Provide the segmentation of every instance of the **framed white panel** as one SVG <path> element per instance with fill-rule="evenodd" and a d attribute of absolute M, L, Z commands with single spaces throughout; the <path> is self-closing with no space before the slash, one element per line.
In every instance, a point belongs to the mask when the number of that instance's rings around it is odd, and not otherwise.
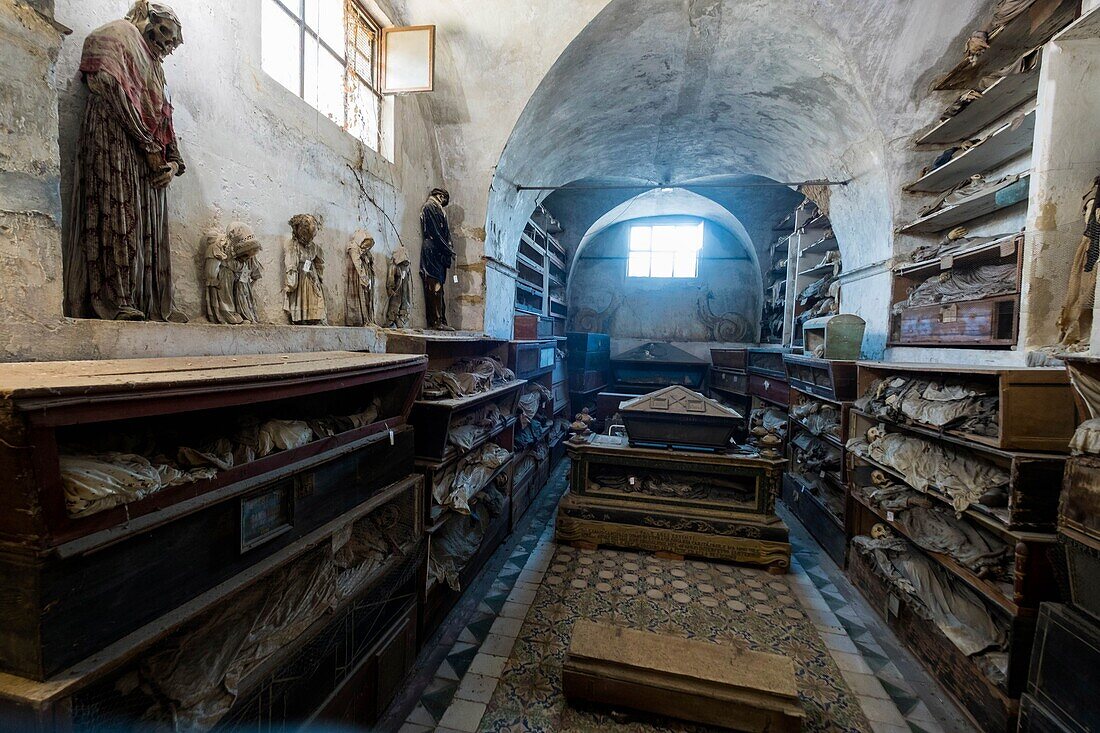
<path fill-rule="evenodd" d="M 383 28 L 382 33 L 381 60 L 381 85 L 383 94 L 394 94 L 433 91 L 434 83 L 435 25 Z"/>

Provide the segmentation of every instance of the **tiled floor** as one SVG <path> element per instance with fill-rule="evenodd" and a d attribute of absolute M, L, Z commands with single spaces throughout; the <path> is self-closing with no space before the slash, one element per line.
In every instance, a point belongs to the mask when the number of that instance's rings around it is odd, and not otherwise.
<path fill-rule="evenodd" d="M 527 516 L 528 527 L 521 527 L 491 561 L 438 632 L 428 641 L 410 685 L 383 719 L 380 729 L 417 733 L 431 731 L 476 733 L 554 552 L 552 521 L 557 500 L 565 489 L 566 473 L 562 466 Z M 973 729 L 907 652 L 900 647 L 839 571 L 791 516 L 784 517 L 791 528 L 795 556 L 787 579 L 802 607 L 808 612 L 871 725 L 871 733 L 965 733 Z"/>

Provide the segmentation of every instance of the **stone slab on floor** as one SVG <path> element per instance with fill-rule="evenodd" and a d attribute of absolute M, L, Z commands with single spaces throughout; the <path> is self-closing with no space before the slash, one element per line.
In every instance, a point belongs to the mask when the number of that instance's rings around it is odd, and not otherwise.
<path fill-rule="evenodd" d="M 563 691 L 567 699 L 619 706 L 752 733 L 780 733 L 800 731 L 803 713 L 799 704 L 794 667 L 790 659 L 779 655 L 752 651 L 741 645 L 722 645 L 584 620 L 576 621 L 563 669 Z"/>

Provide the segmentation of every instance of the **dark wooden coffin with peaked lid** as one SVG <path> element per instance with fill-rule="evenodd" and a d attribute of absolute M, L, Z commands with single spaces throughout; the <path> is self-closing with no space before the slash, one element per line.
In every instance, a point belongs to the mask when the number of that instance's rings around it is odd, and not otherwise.
<path fill-rule="evenodd" d="M 651 342 L 617 355 L 611 359 L 611 382 L 618 387 L 626 387 L 643 392 L 674 385 L 685 386 L 694 390 L 702 389 L 709 366 L 707 362 L 683 350 L 666 343 Z"/>
<path fill-rule="evenodd" d="M 632 445 L 684 446 L 716 450 L 728 449 L 735 444 L 733 437 L 745 416 L 685 387 L 673 386 L 621 403 L 619 408 Z"/>

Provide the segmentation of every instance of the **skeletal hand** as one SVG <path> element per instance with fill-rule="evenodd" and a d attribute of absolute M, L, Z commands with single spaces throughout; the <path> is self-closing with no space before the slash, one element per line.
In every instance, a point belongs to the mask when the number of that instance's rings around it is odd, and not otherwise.
<path fill-rule="evenodd" d="M 169 162 L 160 168 L 151 180 L 151 185 L 157 189 L 162 189 L 167 187 L 171 181 L 176 175 L 178 171 L 178 165 L 173 162 Z"/>

